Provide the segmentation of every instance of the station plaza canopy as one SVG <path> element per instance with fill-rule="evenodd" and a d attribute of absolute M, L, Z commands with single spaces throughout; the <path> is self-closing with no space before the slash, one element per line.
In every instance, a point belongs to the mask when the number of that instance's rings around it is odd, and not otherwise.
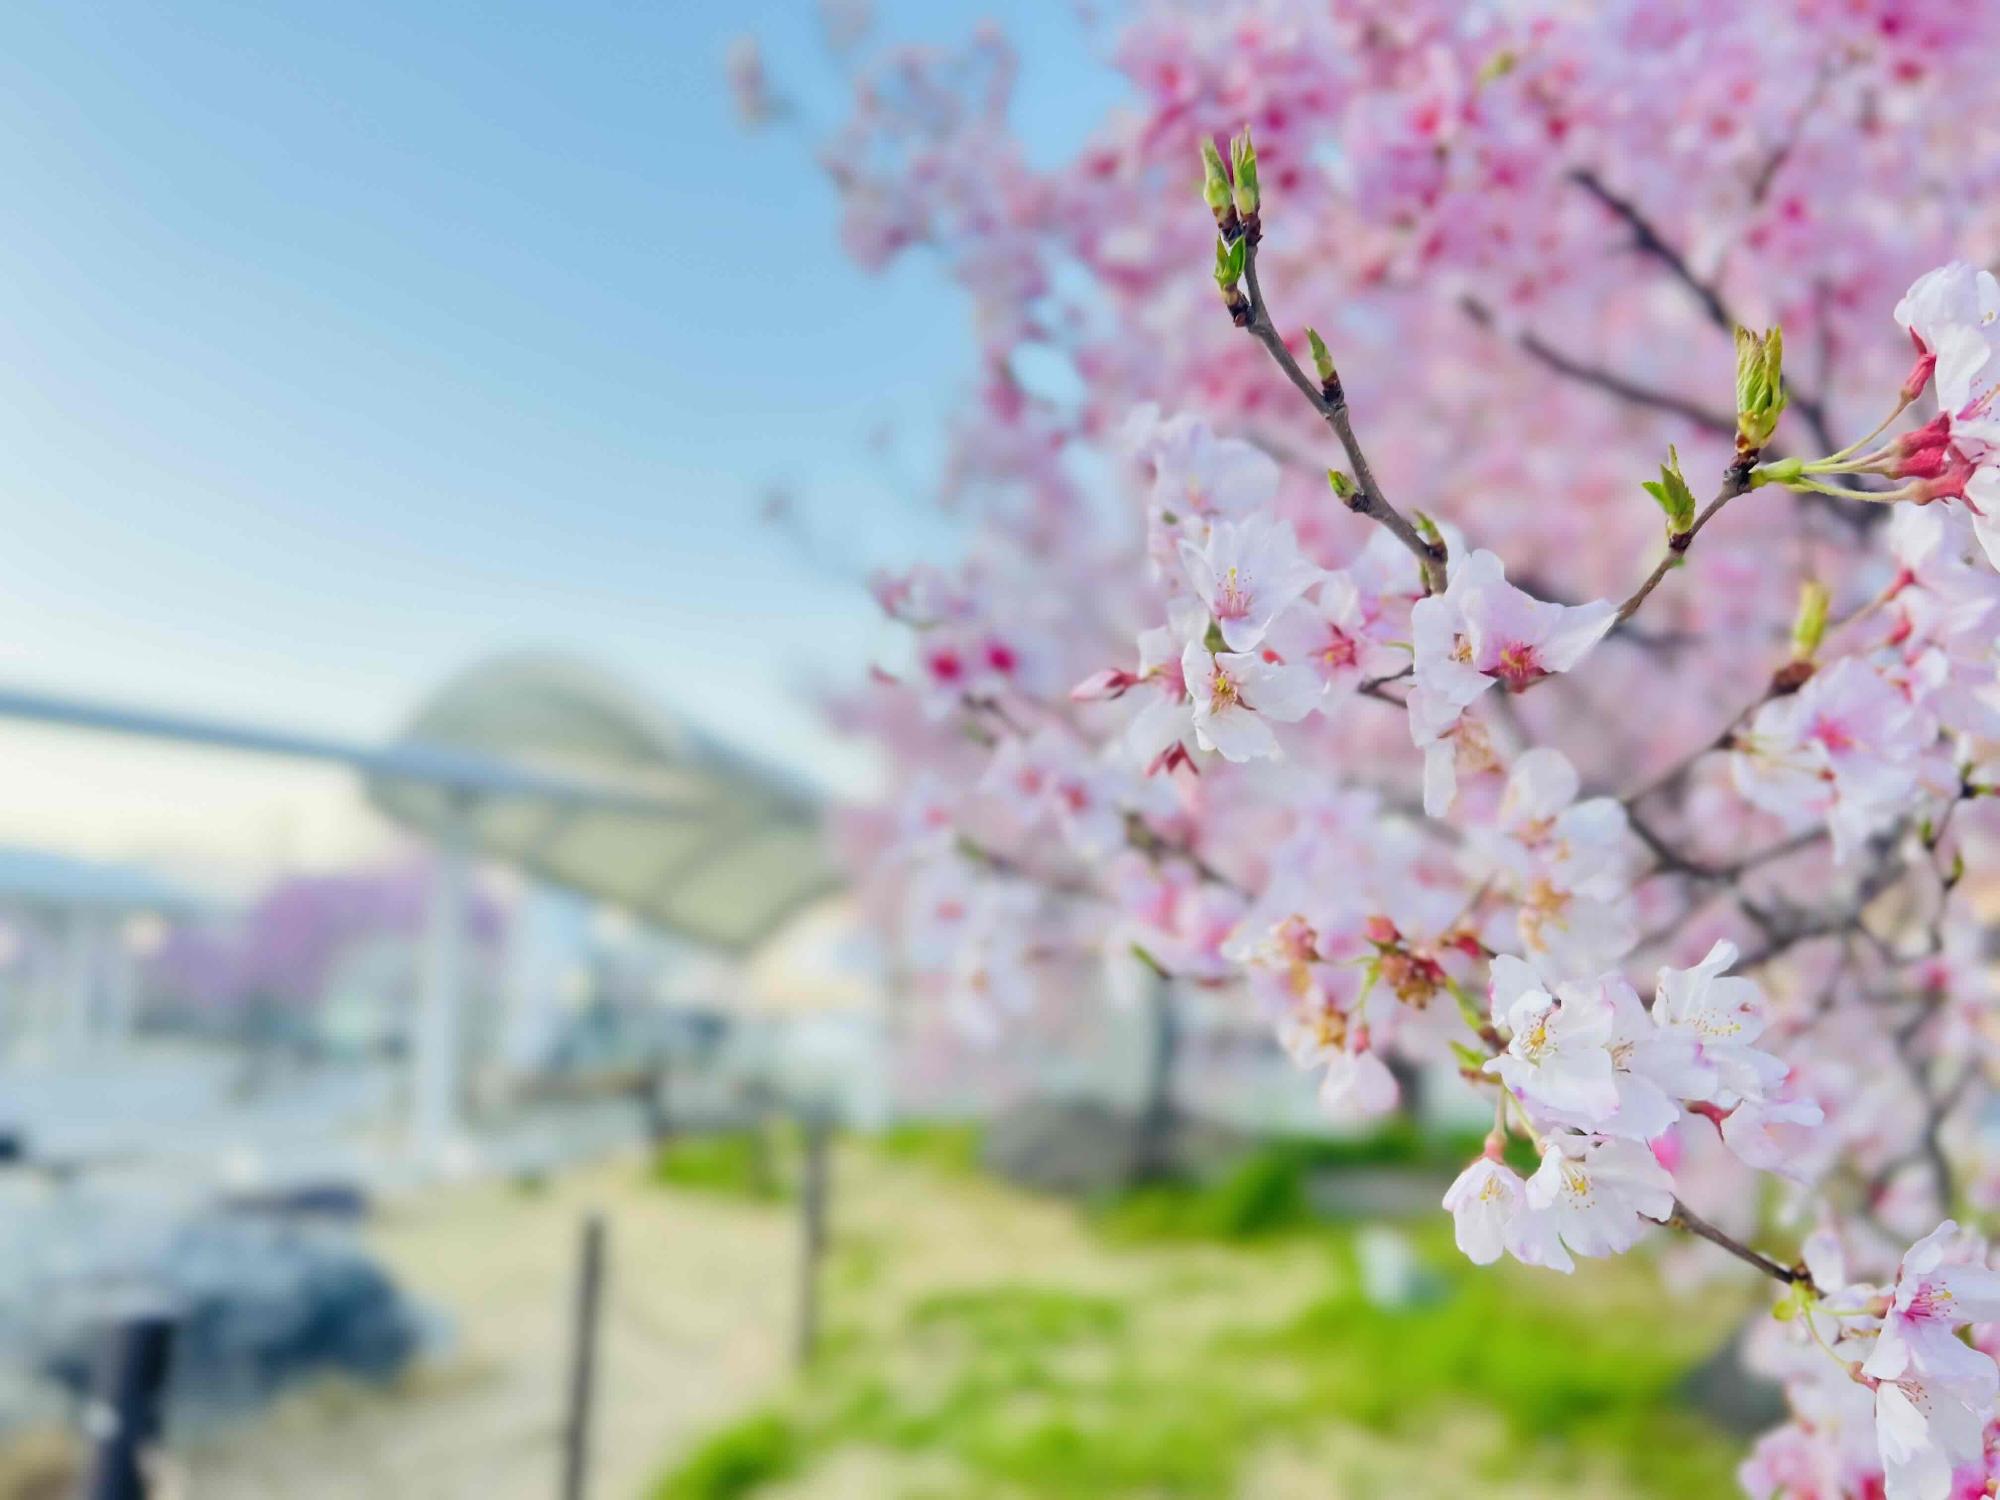
<path fill-rule="evenodd" d="M 747 953 L 837 883 L 821 840 L 816 797 L 792 778 L 662 715 L 616 680 L 571 657 L 527 652 L 488 660 L 447 681 L 411 718 L 402 743 L 464 754 L 546 778 L 549 784 L 589 789 L 591 796 L 553 797 L 536 784 L 474 790 L 385 767 L 367 775 L 370 798 L 387 816 L 441 840 L 462 836 L 476 853 L 611 903 L 673 934 L 725 952 Z"/>
<path fill-rule="evenodd" d="M 586 664 L 556 653 L 519 653 L 491 659 L 447 680 L 389 745 L 373 744 L 0 687 L 0 718 L 348 766 L 361 775 L 377 808 L 460 854 L 515 864 L 542 878 L 611 903 L 678 936 L 726 953 L 746 953 L 838 884 L 818 834 L 818 799 L 799 782 L 658 713 L 635 692 Z"/>
<path fill-rule="evenodd" d="M 558 656 L 516 655 L 488 661 L 450 680 L 418 711 L 401 737 L 386 746 L 0 687 L 0 718 L 347 766 L 363 776 L 371 801 L 388 816 L 429 836 L 437 848 L 412 1036 L 411 1135 L 420 1156 L 441 1161 L 457 1137 L 471 866 L 481 858 L 503 862 L 618 906 L 674 935 L 723 953 L 747 955 L 838 884 L 818 836 L 816 801 L 796 782 L 653 712 L 640 698 L 583 664 Z"/>

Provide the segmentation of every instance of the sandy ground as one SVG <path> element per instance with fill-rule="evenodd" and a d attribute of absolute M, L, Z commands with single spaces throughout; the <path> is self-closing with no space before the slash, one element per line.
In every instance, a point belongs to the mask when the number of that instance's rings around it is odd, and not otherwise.
<path fill-rule="evenodd" d="M 533 1195 L 502 1184 L 447 1189 L 384 1211 L 368 1237 L 405 1287 L 454 1319 L 456 1343 L 393 1393 L 338 1386 L 303 1394 L 256 1424 L 174 1453 L 175 1496 L 190 1500 L 554 1500 L 558 1493 L 560 1425 L 580 1222 L 593 1209 L 606 1214 L 611 1246 L 590 1493 L 592 1500 L 638 1500 L 672 1458 L 718 1426 L 780 1394 L 789 1380 L 798 1259 L 796 1207 L 669 1191 L 642 1181 L 640 1162 L 630 1158 L 565 1176 Z M 977 1179 L 945 1179 L 859 1150 L 836 1153 L 832 1232 L 849 1254 L 893 1246 L 894 1276 L 858 1285 L 830 1268 L 825 1283 L 831 1319 L 845 1327 L 895 1328 L 913 1302 L 933 1294 L 1015 1281 L 1027 1273 L 1083 1292 L 1128 1286 L 1137 1266 L 1181 1271 L 1232 1266 L 1227 1250 L 1192 1247 L 1161 1255 L 1108 1248 L 1081 1231 L 1073 1211 Z M 865 1462 L 850 1470 L 838 1464 L 784 1491 L 832 1500 L 881 1494 L 879 1473 Z M 1320 1285 L 1315 1253 L 1266 1260 L 1264 1295 L 1286 1301 Z M 1213 1304 L 1184 1294 L 1176 1312 L 1184 1328 L 1230 1316 L 1235 1287 Z"/>
<path fill-rule="evenodd" d="M 590 1494 L 608 1500 L 640 1497 L 665 1458 L 690 1438 L 767 1396 L 786 1379 L 796 1255 L 795 1224 L 789 1211 L 666 1192 L 641 1182 L 639 1163 L 629 1158 L 566 1176 L 537 1193 L 497 1184 L 441 1190 L 387 1210 L 368 1236 L 407 1289 L 447 1312 L 456 1328 L 452 1346 L 394 1393 L 326 1388 L 288 1403 L 264 1422 L 175 1454 L 179 1492 L 192 1500 L 354 1500 L 548 1500 L 557 1495 L 561 1421 L 581 1220 L 601 1210 L 609 1228 L 609 1259 Z"/>
<path fill-rule="evenodd" d="M 643 1180 L 641 1162 L 630 1157 L 570 1174 L 533 1193 L 497 1183 L 439 1190 L 384 1210 L 368 1237 L 406 1287 L 455 1320 L 456 1341 L 395 1391 L 326 1387 L 294 1398 L 262 1421 L 172 1453 L 177 1500 L 556 1500 L 559 1438 L 580 1223 L 593 1209 L 606 1215 L 611 1247 L 590 1500 L 643 1500 L 650 1481 L 713 1429 L 793 1393 L 790 1353 L 798 1263 L 796 1208 L 662 1189 Z M 1087 1231 L 1072 1210 L 980 1179 L 941 1174 L 863 1149 L 836 1152 L 832 1231 L 838 1249 L 823 1280 L 833 1336 L 882 1351 L 877 1375 L 925 1391 L 947 1372 L 935 1340 L 909 1339 L 911 1311 L 928 1298 L 1021 1285 L 1121 1298 L 1141 1312 L 1132 1347 L 1171 1350 L 1237 1326 L 1251 1307 L 1261 1323 L 1282 1324 L 1326 1291 L 1329 1269 L 1325 1248 L 1309 1240 L 1262 1247 L 1253 1257 L 1220 1245 L 1115 1245 Z M 1462 1484 L 1497 1440 L 1496 1417 L 1469 1409 L 1421 1445 L 1388 1441 L 1329 1415 L 1323 1434 L 1258 1454 L 1238 1493 L 1261 1500 L 1357 1500 L 1384 1495 L 1522 1500 L 1598 1500 L 1621 1493 L 1614 1477 L 1585 1470 L 1557 1486 L 1538 1476 Z M 837 1449 L 771 1488 L 772 1500 L 866 1500 L 963 1492 L 942 1454 Z M 0 1500 L 66 1500 L 74 1485 L 13 1486 L 0 1466 Z"/>

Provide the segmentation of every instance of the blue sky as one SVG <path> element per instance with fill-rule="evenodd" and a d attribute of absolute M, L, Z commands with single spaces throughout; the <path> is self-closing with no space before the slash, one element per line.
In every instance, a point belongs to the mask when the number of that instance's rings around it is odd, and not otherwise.
<path fill-rule="evenodd" d="M 865 440 L 884 421 L 902 433 L 908 473 L 922 476 L 947 404 L 966 389 L 970 352 L 959 300 L 926 265 L 863 277 L 837 251 L 834 201 L 795 131 L 746 136 L 731 122 L 721 64 L 731 35 L 758 33 L 779 79 L 823 126 L 839 106 L 809 0 L 700 5 L 677 0 L 345 0 L 340 5 L 193 0 L 173 7 L 24 0 L 0 12 L 0 171 L 10 210 L 0 256 L 0 681 L 369 736 L 389 734 L 429 686 L 488 650 L 529 645 L 567 646 L 611 667 L 686 714 L 802 769 L 850 783 L 866 766 L 825 743 L 797 685 L 857 673 L 884 637 L 853 581 L 801 556 L 756 516 L 771 481 L 795 486 L 816 526 L 861 558 L 896 558 L 940 538 L 920 525 Z M 881 25 L 896 36 L 948 38 L 993 15 L 1023 43 L 1022 125 L 1042 153 L 1073 143 L 1118 95 L 1062 0 L 886 5 Z"/>

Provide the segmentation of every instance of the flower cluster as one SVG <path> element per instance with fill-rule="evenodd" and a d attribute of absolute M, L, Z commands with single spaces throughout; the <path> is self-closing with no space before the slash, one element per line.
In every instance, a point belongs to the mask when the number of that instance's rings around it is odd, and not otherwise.
<path fill-rule="evenodd" d="M 1750 1496 L 1883 1495 L 1889 1500 L 1931 1500 L 1988 1495 L 2000 1477 L 2000 1433 L 1993 1422 L 2000 1384 L 1993 1351 L 2000 1346 L 2000 1273 L 1990 1268 L 1991 1250 L 1981 1238 L 1948 1219 L 1909 1248 L 1889 1286 L 1848 1282 L 1844 1249 L 1833 1232 L 1821 1230 L 1807 1242 L 1807 1275 L 1780 1308 L 1785 1320 L 1758 1347 L 1761 1368 L 1784 1383 L 1797 1417 L 1763 1438 L 1741 1472 Z"/>
<path fill-rule="evenodd" d="M 1495 1028 L 1507 1035 L 1506 1048 L 1483 1066 L 1504 1084 L 1521 1129 L 1540 1146 L 1541 1166 L 1525 1185 L 1501 1160 L 1506 1118 L 1490 1140 L 1487 1153 L 1462 1173 L 1443 1202 L 1454 1214 L 1460 1247 L 1477 1262 L 1491 1262 L 1504 1250 L 1527 1263 L 1574 1269 L 1568 1251 L 1587 1256 L 1621 1252 L 1674 1211 L 1673 1177 L 1651 1149 L 1693 1110 L 1716 1122 L 1727 1144 L 1739 1112 L 1754 1122 L 1779 1111 L 1795 1124 L 1819 1124 L 1817 1105 L 1781 1098 L 1789 1067 L 1754 1044 L 1766 1028 L 1763 997 L 1751 981 L 1724 973 L 1738 957 L 1734 945 L 1720 940 L 1699 965 L 1685 970 L 1661 969 L 1650 1005 L 1616 972 L 1548 988 L 1530 965 L 1504 954 L 1491 961 L 1491 1004 Z"/>

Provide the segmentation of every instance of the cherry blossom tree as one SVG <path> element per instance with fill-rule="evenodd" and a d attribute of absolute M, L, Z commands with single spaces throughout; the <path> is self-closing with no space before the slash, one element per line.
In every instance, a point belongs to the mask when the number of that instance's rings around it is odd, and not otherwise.
<path fill-rule="evenodd" d="M 1492 1133 L 1443 1200 L 1465 1254 L 1562 1270 L 1677 1230 L 1776 1292 L 1752 1345 L 1794 1410 L 1742 1468 L 1752 1497 L 1944 1500 L 2000 1485 L 2000 1280 L 1972 1220 L 2000 1201 L 2000 1159 L 1985 1128 L 2000 1032 L 1979 897 L 1992 862 L 2000 704 L 2000 286 L 1981 266 L 1999 254 L 2000 98 L 1987 82 L 2000 9 L 1931 0 L 1509 4 L 1142 0 L 1102 36 L 1131 97 L 1066 163 L 1038 167 L 1008 128 L 1016 59 L 996 32 L 957 50 L 861 46 L 853 6 L 840 7 L 855 110 L 823 147 L 852 253 L 868 266 L 927 251 L 969 296 L 981 379 L 953 432 L 942 495 L 969 537 L 963 560 L 877 581 L 908 646 L 835 710 L 898 767 L 892 800 L 844 829 L 867 895 L 917 984 L 964 1027 L 1003 1029 L 1090 956 L 1117 990 L 1148 970 L 1260 1013 L 1341 1120 L 1396 1109 L 1398 1065 L 1447 1066 L 1492 1109 Z M 771 92 L 748 52 L 734 63 L 745 94 Z"/>

